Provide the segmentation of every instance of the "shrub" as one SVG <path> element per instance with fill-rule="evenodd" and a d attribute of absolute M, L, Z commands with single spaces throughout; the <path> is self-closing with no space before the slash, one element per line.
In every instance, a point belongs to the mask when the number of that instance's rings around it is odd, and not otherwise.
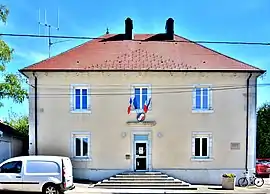
<path fill-rule="evenodd" d="M 229 178 L 235 178 L 236 176 L 237 175 L 230 173 L 226 173 L 228 174 L 223 174 L 222 177 Z"/>

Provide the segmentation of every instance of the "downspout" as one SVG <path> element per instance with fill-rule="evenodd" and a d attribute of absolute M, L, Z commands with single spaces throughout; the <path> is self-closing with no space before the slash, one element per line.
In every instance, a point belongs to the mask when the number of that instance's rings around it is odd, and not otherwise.
<path fill-rule="evenodd" d="M 35 79 L 34 82 L 35 94 L 35 98 L 34 96 L 35 100 L 35 112 L 34 110 L 35 114 L 35 155 L 38 155 L 38 151 L 37 140 L 37 127 L 38 129 L 37 120 L 38 120 L 37 117 L 37 77 L 34 71 L 33 74 L 33 75 Z"/>
<path fill-rule="evenodd" d="M 252 75 L 252 73 L 250 73 L 248 79 L 247 77 L 246 91 L 247 95 L 246 100 L 246 146 L 245 161 L 245 169 L 247 173 L 248 171 L 248 144 L 249 146 L 248 142 L 249 128 L 249 91 L 250 83 L 250 79 Z"/>

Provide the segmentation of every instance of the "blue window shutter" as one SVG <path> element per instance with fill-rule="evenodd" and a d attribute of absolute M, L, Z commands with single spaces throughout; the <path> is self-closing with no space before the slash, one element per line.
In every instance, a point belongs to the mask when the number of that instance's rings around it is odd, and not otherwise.
<path fill-rule="evenodd" d="M 203 103 L 202 108 L 205 109 L 209 109 L 209 100 L 208 102 L 209 98 L 209 92 L 208 88 L 203 88 L 202 90 L 203 92 L 202 93 L 203 97 L 202 95 L 203 102 L 202 105 Z"/>
<path fill-rule="evenodd" d="M 195 109 L 201 109 L 202 108 L 201 105 L 201 88 L 196 88 L 196 102 Z"/>
<path fill-rule="evenodd" d="M 87 89 L 82 89 L 82 95 L 81 93 L 82 97 L 82 108 L 80 109 L 86 110 L 88 107 L 88 100 Z"/>
<path fill-rule="evenodd" d="M 75 109 L 81 109 L 81 93 L 80 95 L 81 91 L 80 89 L 75 89 Z"/>
<path fill-rule="evenodd" d="M 142 88 L 142 107 L 140 108 L 143 108 L 145 103 L 147 104 L 148 103 L 147 99 L 148 100 L 147 96 L 148 98 L 147 90 L 149 89 L 145 88 Z"/>
<path fill-rule="evenodd" d="M 136 108 L 141 109 L 142 108 L 140 103 L 141 101 L 141 97 L 140 93 L 141 95 L 140 88 L 135 88 L 135 97 L 136 103 L 138 107 Z"/>

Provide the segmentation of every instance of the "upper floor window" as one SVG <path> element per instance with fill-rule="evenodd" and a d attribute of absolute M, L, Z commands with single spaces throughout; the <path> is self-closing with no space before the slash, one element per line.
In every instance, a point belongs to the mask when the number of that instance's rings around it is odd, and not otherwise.
<path fill-rule="evenodd" d="M 72 88 L 71 106 L 72 111 L 81 112 L 89 112 L 90 110 L 90 90 L 88 85 L 73 85 Z"/>
<path fill-rule="evenodd" d="M 149 105 L 148 108 L 148 110 L 151 110 L 151 86 L 148 84 L 137 84 L 132 86 L 133 105 L 133 109 L 135 109 L 141 111 L 145 109 L 145 106 Z"/>
<path fill-rule="evenodd" d="M 205 86 L 197 85 L 199 86 L 195 86 L 193 93 L 193 110 L 198 111 L 207 111 L 212 110 L 212 92 L 210 86 Z"/>

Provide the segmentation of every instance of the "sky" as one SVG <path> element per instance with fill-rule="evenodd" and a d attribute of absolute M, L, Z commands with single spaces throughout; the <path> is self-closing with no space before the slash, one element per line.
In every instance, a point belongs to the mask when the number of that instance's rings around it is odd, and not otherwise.
<path fill-rule="evenodd" d="M 52 35 L 79 36 L 97 37 L 101 35 L 105 34 L 107 26 L 110 33 L 124 33 L 124 20 L 129 16 L 133 21 L 133 29 L 134 33 L 160 33 L 165 32 L 165 21 L 171 16 L 175 21 L 175 33 L 191 40 L 224 41 L 259 42 L 270 42 L 270 0 L 225 0 L 221 1 L 211 0 L 202 0 L 204 1 L 192 0 L 187 1 L 181 0 L 151 0 L 147 1 L 143 0 L 121 0 L 113 1 L 105 0 L 101 1 L 95 0 L 83 0 L 79 1 L 71 0 L 2 0 L 1 3 L 7 6 L 10 11 L 7 24 L 0 24 L 0 33 L 34 34 L 47 35 L 45 28 L 38 25 L 39 21 L 44 22 L 44 13 L 46 9 L 47 22 L 57 28 L 57 10 L 59 10 L 59 31 L 52 27 Z M 14 49 L 13 59 L 7 66 L 9 72 L 15 72 L 24 67 L 47 58 L 48 56 L 48 39 L 44 38 L 8 37 L 0 37 L 4 40 Z M 241 45 L 203 44 L 206 46 L 237 59 L 265 70 L 270 70 L 270 46 Z M 28 100 L 21 104 L 15 104 L 10 100 L 7 99 L 3 101 L 4 107 L 0 108 L 0 116 L 2 119 L 8 117 L 10 110 L 19 114 L 28 114 Z M 73 41 L 60 42 L 53 44 L 51 54 L 53 56 L 85 42 L 85 40 L 71 40 Z M 261 85 L 258 88 L 258 107 L 269 100 L 270 86 Z M 270 83 L 270 77 L 267 73 L 263 77 L 258 80 L 258 84 Z M 61 41 L 58 39 L 54 39 L 53 42 Z"/>

